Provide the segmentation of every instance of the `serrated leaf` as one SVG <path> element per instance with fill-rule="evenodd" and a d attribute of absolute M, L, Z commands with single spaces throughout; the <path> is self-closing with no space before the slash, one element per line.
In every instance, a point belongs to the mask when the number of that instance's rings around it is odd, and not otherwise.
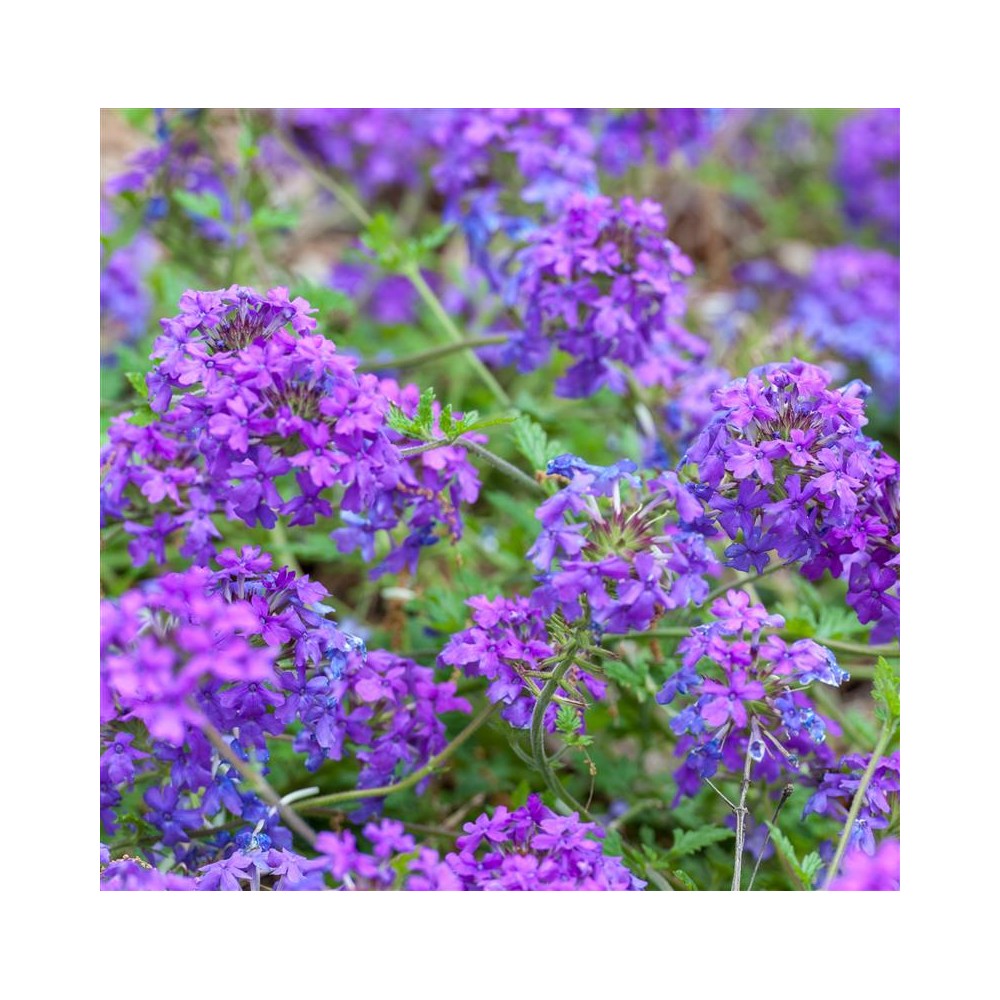
<path fill-rule="evenodd" d="M 875 714 L 880 722 L 894 726 L 898 724 L 900 716 L 900 684 L 898 666 L 894 667 L 889 664 L 884 657 L 880 656 L 876 665 L 874 675 L 874 682 L 872 695 L 875 702 Z"/>
<path fill-rule="evenodd" d="M 455 430 L 455 421 L 453 417 L 451 404 L 448 404 L 442 408 L 439 419 L 439 426 L 442 433 L 445 437 L 451 437 Z"/>
<path fill-rule="evenodd" d="M 430 432 L 433 427 L 434 418 L 433 411 L 433 405 L 435 398 L 435 393 L 433 388 L 428 388 L 421 394 L 418 407 L 413 420 L 414 425 L 417 430 L 426 432 Z"/>
<path fill-rule="evenodd" d="M 475 411 L 471 411 L 469 415 L 469 423 L 463 426 L 463 431 L 475 431 L 482 430 L 498 426 L 510 424 L 518 418 L 512 415 L 505 415 L 490 417 L 479 419 L 478 415 Z"/>
<path fill-rule="evenodd" d="M 512 430 L 515 443 L 519 451 L 528 461 L 534 470 L 543 470 L 547 463 L 547 450 L 548 438 L 543 428 L 529 417 L 523 414 L 512 422 Z"/>
<path fill-rule="evenodd" d="M 185 210 L 195 215 L 215 219 L 221 219 L 221 204 L 217 195 L 210 193 L 197 193 L 181 190 L 174 190 L 172 194 L 173 199 Z"/>
<path fill-rule="evenodd" d="M 569 705 L 560 705 L 557 712 L 556 725 L 558 731 L 565 736 L 569 736 L 576 735 L 579 725 L 579 715 L 576 709 Z"/>
<path fill-rule="evenodd" d="M 790 867 L 794 876 L 803 890 L 812 890 L 815 875 L 822 863 L 822 859 L 814 852 L 803 861 L 799 860 L 794 847 L 791 842 L 782 832 L 779 828 L 769 821 L 765 821 L 771 832 L 771 838 L 777 851 Z M 812 858 L 818 859 L 818 864 Z"/>
<path fill-rule="evenodd" d="M 726 827 L 721 827 L 713 824 L 689 831 L 679 829 L 674 831 L 674 843 L 667 853 L 669 858 L 679 858 L 699 851 L 712 844 L 721 842 L 735 836 L 735 831 Z"/>

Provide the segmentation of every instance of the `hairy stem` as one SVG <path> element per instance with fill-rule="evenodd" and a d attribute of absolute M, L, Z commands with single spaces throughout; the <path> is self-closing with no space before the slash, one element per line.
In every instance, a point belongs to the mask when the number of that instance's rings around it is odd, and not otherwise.
<path fill-rule="evenodd" d="M 736 835 L 734 851 L 734 870 L 731 891 L 741 891 L 742 864 L 745 845 L 746 819 L 748 812 L 746 801 L 750 785 L 750 776 L 753 760 L 750 754 L 750 749 L 753 744 L 752 738 L 748 743 L 740 789 L 739 797 L 734 811 L 736 819 Z"/>
<path fill-rule="evenodd" d="M 827 890 L 839 871 L 857 817 L 864 800 L 867 789 L 895 731 L 895 724 L 887 719 L 883 724 L 879 737 L 868 765 L 862 777 L 851 804 L 835 853 L 824 882 L 823 889 Z"/>
<path fill-rule="evenodd" d="M 548 496 L 547 492 L 539 482 L 516 467 L 480 444 L 460 437 L 455 443 L 459 444 L 476 454 L 505 474 L 521 483 L 533 491 Z"/>
<path fill-rule="evenodd" d="M 544 719 L 547 708 L 553 699 L 562 679 L 575 662 L 576 647 L 575 643 L 570 643 L 536 700 L 530 724 L 530 744 L 533 759 L 551 793 L 560 799 L 586 819 L 593 820 L 590 812 L 566 790 L 552 768 L 546 754 L 544 743 L 545 738 Z"/>
<path fill-rule="evenodd" d="M 422 300 L 454 345 L 465 344 L 468 340 L 459 329 L 437 296 L 424 279 L 416 263 L 407 263 L 401 268 L 401 272 L 411 283 Z M 469 353 L 465 355 L 471 366 L 500 403 L 506 407 L 512 406 L 510 397 L 479 357 L 473 353 Z"/>

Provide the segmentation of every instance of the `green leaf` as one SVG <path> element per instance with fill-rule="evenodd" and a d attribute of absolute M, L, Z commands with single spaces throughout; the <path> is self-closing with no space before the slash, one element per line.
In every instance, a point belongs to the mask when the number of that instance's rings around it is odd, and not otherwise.
<path fill-rule="evenodd" d="M 254 212 L 251 221 L 251 226 L 258 231 L 285 230 L 294 229 L 298 224 L 299 218 L 298 213 L 292 210 L 284 210 L 266 206 L 262 206 Z"/>
<path fill-rule="evenodd" d="M 415 427 L 420 430 L 428 432 L 432 431 L 434 422 L 433 405 L 435 398 L 435 393 L 434 389 L 429 387 L 421 395 L 417 410 L 414 419 Z"/>
<path fill-rule="evenodd" d="M 726 827 L 722 827 L 715 825 L 708 825 L 689 831 L 678 829 L 674 831 L 674 843 L 667 853 L 669 858 L 678 858 L 695 853 L 712 844 L 724 841 L 735 836 L 735 831 Z"/>
<path fill-rule="evenodd" d="M 392 220 L 383 213 L 378 213 L 373 217 L 366 230 L 361 237 L 361 242 L 373 252 L 382 266 L 389 270 L 399 270 L 406 262 L 409 256 L 398 246 L 394 232 Z"/>
<path fill-rule="evenodd" d="M 544 470 L 548 460 L 547 454 L 548 438 L 543 428 L 529 417 L 524 414 L 513 421 L 512 430 L 515 443 L 520 452 L 536 470 Z"/>
<path fill-rule="evenodd" d="M 307 283 L 293 287 L 290 294 L 291 299 L 299 296 L 303 297 L 323 315 L 334 312 L 344 313 L 350 315 L 354 313 L 355 307 L 353 300 L 345 293 L 339 290 Z"/>
<path fill-rule="evenodd" d="M 159 415 L 153 411 L 147 404 L 138 408 L 127 420 L 128 423 L 137 426 L 142 427 L 151 425 L 159 420 Z"/>
<path fill-rule="evenodd" d="M 698 887 L 691 876 L 687 872 L 682 869 L 674 869 L 672 872 L 673 876 L 681 882 L 688 891 L 698 891 Z"/>
<path fill-rule="evenodd" d="M 621 837 L 617 830 L 606 830 L 602 843 L 602 850 L 604 855 L 612 857 L 620 857 L 624 852 Z"/>
<path fill-rule="evenodd" d="M 148 398 L 148 389 L 145 374 L 137 372 L 125 372 L 124 376 L 128 382 L 139 396 L 143 399 Z"/>
<path fill-rule="evenodd" d="M 894 726 L 898 725 L 900 716 L 900 684 L 898 663 L 895 667 L 888 663 L 885 658 L 880 656 L 876 665 L 874 675 L 873 698 L 875 702 L 875 714 L 880 722 Z"/>
<path fill-rule="evenodd" d="M 791 842 L 778 827 L 769 821 L 765 821 L 771 832 L 772 840 L 777 851 L 790 867 L 795 878 L 803 890 L 811 890 L 817 872 L 822 865 L 822 859 L 814 851 L 800 862 L 794 847 Z"/>
<path fill-rule="evenodd" d="M 185 210 L 195 215 L 215 219 L 221 219 L 221 204 L 217 195 L 209 193 L 197 193 L 181 190 L 174 190 L 172 194 L 173 199 Z"/>
<path fill-rule="evenodd" d="M 455 223 L 446 223 L 437 227 L 429 233 L 419 238 L 417 242 L 420 249 L 424 251 L 430 251 L 436 249 L 445 243 L 455 228 Z"/>
<path fill-rule="evenodd" d="M 121 108 L 120 112 L 122 116 L 128 124 L 134 128 L 143 128 L 148 121 L 152 118 L 153 112 L 153 108 Z"/>

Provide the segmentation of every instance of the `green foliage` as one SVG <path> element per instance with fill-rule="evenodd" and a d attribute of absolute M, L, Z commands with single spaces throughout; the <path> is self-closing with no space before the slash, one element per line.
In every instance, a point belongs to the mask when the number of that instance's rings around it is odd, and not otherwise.
<path fill-rule="evenodd" d="M 174 201 L 184 209 L 194 215 L 214 219 L 221 219 L 222 211 L 221 205 L 218 195 L 209 192 L 199 193 L 182 190 L 175 190 L 170 193 Z"/>
<path fill-rule="evenodd" d="M 784 833 L 773 823 L 767 822 L 775 848 L 802 889 L 809 890 L 813 888 L 816 876 L 823 863 L 819 853 L 811 852 L 800 861 L 793 845 Z"/>
<path fill-rule="evenodd" d="M 671 859 L 676 859 L 699 852 L 710 845 L 727 840 L 735 836 L 735 832 L 727 827 L 716 825 L 708 825 L 692 830 L 675 829 L 673 843 L 666 856 Z"/>
<path fill-rule="evenodd" d="M 592 736 L 578 732 L 580 721 L 580 711 L 573 706 L 564 704 L 558 707 L 556 722 L 556 727 L 565 744 L 571 748 L 582 749 L 590 746 L 593 742 Z"/>
<path fill-rule="evenodd" d="M 900 685 L 898 661 L 892 666 L 885 658 L 880 656 L 876 665 L 874 677 L 873 698 L 875 702 L 875 714 L 880 722 L 894 729 L 898 726 L 900 717 Z"/>
<path fill-rule="evenodd" d="M 427 388 L 421 395 L 417 410 L 412 418 L 407 416 L 401 408 L 393 404 L 387 416 L 389 426 L 408 438 L 429 442 L 452 443 L 464 434 L 509 423 L 515 418 L 511 416 L 499 416 L 480 418 L 478 411 L 471 410 L 457 417 L 450 403 L 441 408 L 438 421 L 440 434 L 435 430 L 434 406 L 435 396 L 434 388 Z"/>

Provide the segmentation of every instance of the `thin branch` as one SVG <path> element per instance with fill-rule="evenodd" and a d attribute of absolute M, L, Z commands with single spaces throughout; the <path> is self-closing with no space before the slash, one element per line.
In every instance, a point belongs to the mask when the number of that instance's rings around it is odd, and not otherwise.
<path fill-rule="evenodd" d="M 468 338 L 398 358 L 381 361 L 371 361 L 360 364 L 355 371 L 362 372 L 376 372 L 388 370 L 399 370 L 415 368 L 428 362 L 435 361 L 461 351 L 499 345 L 507 342 L 509 338 L 505 335 L 494 335 L 475 338 Z"/>
<path fill-rule="evenodd" d="M 772 826 L 776 826 L 781 812 L 784 806 L 794 791 L 794 787 L 790 782 L 784 786 L 771 821 Z M 747 891 L 751 891 L 753 887 L 764 853 L 772 837 L 772 831 L 770 827 L 764 841 L 758 853 Z"/>
<path fill-rule="evenodd" d="M 311 846 L 315 845 L 316 833 L 288 804 L 284 803 L 279 795 L 258 771 L 240 758 L 225 741 L 222 735 L 208 720 L 203 718 L 199 726 L 218 752 L 256 792 L 261 798 L 276 810 L 288 826 L 297 833 Z"/>
<path fill-rule="evenodd" d="M 324 807 L 370 798 L 381 798 L 391 794 L 409 789 L 434 772 L 456 752 L 494 713 L 500 705 L 491 704 L 476 716 L 443 750 L 433 757 L 421 768 L 394 784 L 366 789 L 356 789 L 319 796 L 302 801 L 299 808 L 302 812 L 310 814 Z"/>
<path fill-rule="evenodd" d="M 823 889 L 827 890 L 838 873 L 856 820 L 868 788 L 876 770 L 880 763 L 895 730 L 895 724 L 887 718 L 883 723 L 879 737 L 868 764 L 853 798 L 838 844 L 836 851 L 825 878 Z"/>

